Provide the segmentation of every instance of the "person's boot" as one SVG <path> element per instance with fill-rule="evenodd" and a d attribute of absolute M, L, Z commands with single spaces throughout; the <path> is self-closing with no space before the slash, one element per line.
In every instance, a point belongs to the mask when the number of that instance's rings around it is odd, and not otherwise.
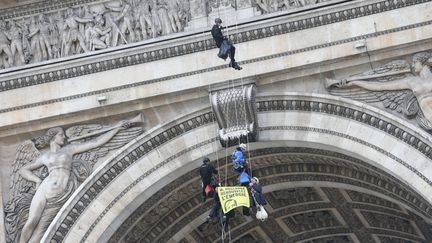
<path fill-rule="evenodd" d="M 234 68 L 235 61 L 233 61 L 231 60 L 229 64 L 229 67 L 233 67 Z"/>
<path fill-rule="evenodd" d="M 238 64 L 237 62 L 233 61 L 231 62 L 230 62 L 229 66 L 237 70 L 241 70 L 242 69 Z"/>

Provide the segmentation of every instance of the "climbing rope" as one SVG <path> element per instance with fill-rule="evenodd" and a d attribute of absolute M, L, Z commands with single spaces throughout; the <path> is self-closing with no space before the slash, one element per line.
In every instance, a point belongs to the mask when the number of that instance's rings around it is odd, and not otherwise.
<path fill-rule="evenodd" d="M 249 137 L 249 133 L 250 132 L 246 133 L 246 142 L 248 154 L 249 170 L 250 174 L 250 178 L 252 178 L 252 163 L 250 153 Z M 240 123 L 239 120 L 237 108 L 237 103 L 235 100 L 235 105 L 234 103 L 235 108 L 237 124 L 238 127 L 240 127 L 239 124 Z M 244 87 L 243 80 L 243 72 L 240 73 L 240 79 L 241 89 L 242 91 Z M 238 33 L 238 19 L 236 15 L 235 22 L 235 28 L 236 28 L 235 32 Z M 244 112 L 244 124 L 247 124 L 247 114 L 248 113 Z M 233 92 L 235 88 L 235 84 L 233 78 L 232 79 L 232 86 Z M 242 144 L 241 143 L 241 136 L 239 136 L 238 139 L 238 145 Z M 245 128 L 247 132 L 247 125 Z"/>
<path fill-rule="evenodd" d="M 250 178 L 254 177 L 253 176 L 252 167 L 251 155 L 250 151 L 249 138 L 249 133 L 250 132 L 246 133 L 246 142 L 248 154 L 248 158 L 249 166 Z M 241 72 L 240 75 L 240 82 L 242 90 L 243 90 L 244 86 L 243 79 L 243 72 Z M 236 20 L 235 25 L 236 31 L 234 32 L 238 33 L 238 19 L 236 15 L 235 21 Z M 247 114 L 248 113 L 244 112 L 244 124 L 247 124 Z M 240 143 L 240 136 L 239 138 L 239 145 Z M 246 129 L 247 131 L 247 127 L 246 125 Z"/>

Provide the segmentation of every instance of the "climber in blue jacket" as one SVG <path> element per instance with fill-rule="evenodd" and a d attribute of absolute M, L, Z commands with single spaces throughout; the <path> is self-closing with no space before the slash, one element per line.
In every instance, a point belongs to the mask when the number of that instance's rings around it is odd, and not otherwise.
<path fill-rule="evenodd" d="M 247 147 L 246 145 L 242 143 L 237 147 L 232 156 L 232 160 L 233 170 L 234 170 L 240 173 L 244 171 L 249 174 L 247 168 L 247 164 L 246 160 L 244 156 L 244 152 L 246 151 Z"/>

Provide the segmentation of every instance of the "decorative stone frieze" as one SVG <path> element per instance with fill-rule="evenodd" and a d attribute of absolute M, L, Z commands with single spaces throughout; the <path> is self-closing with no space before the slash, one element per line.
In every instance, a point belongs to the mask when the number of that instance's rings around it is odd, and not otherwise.
<path fill-rule="evenodd" d="M 250 2 L 244 1 L 224 1 L 218 2 L 203 0 L 197 1 L 177 0 L 169 1 L 165 0 L 151 1 L 102 1 L 88 0 L 72 1 L 63 1 L 65 2 L 46 1 L 0 10 L 0 43 L 2 47 L 0 68 L 6 68 L 49 60 L 94 51 L 145 40 L 183 31 L 190 24 L 192 28 L 209 26 L 213 22 L 206 18 L 210 12 L 212 20 L 222 10 L 224 15 L 231 15 L 229 24 L 233 24 L 231 19 L 243 19 L 252 17 L 258 14 L 281 11 L 318 4 L 321 0 L 305 3 L 301 5 L 287 2 L 281 5 L 275 0 L 268 2 L 259 2 L 259 8 L 254 10 Z M 37 12 L 38 16 L 34 16 Z"/>
<path fill-rule="evenodd" d="M 282 100 L 273 100 L 269 101 L 257 102 L 258 112 L 274 111 L 279 110 L 299 110 L 315 112 L 322 112 L 352 119 L 377 128 L 397 138 L 401 141 L 411 146 L 422 153 L 430 159 L 432 159 L 432 149 L 423 138 L 420 138 L 394 125 L 389 122 L 355 109 L 338 105 L 302 100 L 294 100 L 290 101 Z M 348 136 L 351 140 L 366 144 L 380 152 L 388 155 L 418 175 L 431 186 L 432 182 L 420 172 L 416 170 L 406 162 L 403 161 L 386 151 L 375 146 L 365 141 L 361 141 L 357 138 Z M 291 129 L 295 130 L 302 129 L 308 129 L 336 135 L 334 132 L 315 128 L 289 127 L 285 126 L 261 128 L 259 129 Z M 337 134 L 339 136 L 347 137 L 347 135 L 341 134 Z"/>
<path fill-rule="evenodd" d="M 122 57 L 118 57 L 83 65 L 77 65 L 52 71 L 39 73 L 29 76 L 23 76 L 19 78 L 13 78 L 9 80 L 4 80 L 0 82 L 0 92 L 7 90 L 50 82 L 113 69 L 133 65 L 154 61 L 215 48 L 212 38 L 202 41 L 195 41 L 177 46 L 149 51 L 141 51 Z M 236 30 L 231 31 L 230 39 L 236 43 L 244 42 L 307 29 L 357 18 L 392 10 L 418 4 L 429 2 L 431 0 L 415 0 L 409 1 L 395 0 L 397 1 L 387 0 L 354 7 L 345 6 L 340 10 L 329 13 L 313 16 L 309 16 L 303 19 L 292 21 L 288 18 L 283 22 L 278 23 L 274 25 L 270 24 L 259 28 L 244 31 Z M 349 42 L 353 42 L 390 33 L 409 29 L 431 24 L 432 20 L 427 22 L 386 30 L 342 40 L 290 51 L 286 53 L 277 54 L 276 56 L 268 56 L 246 61 L 239 63 L 249 63 L 314 50 Z M 215 68 L 219 69 L 226 68 L 226 64 Z M 212 71 L 206 69 L 197 72 Z M 112 51 L 118 51 L 118 48 Z"/>
<path fill-rule="evenodd" d="M 248 85 L 222 89 L 210 92 L 210 99 L 212 108 L 219 126 L 219 139 L 223 147 L 228 147 L 242 143 L 253 142 L 257 140 L 257 133 L 258 123 L 256 113 L 256 104 L 255 99 L 256 89 L 254 84 L 248 84 Z"/>

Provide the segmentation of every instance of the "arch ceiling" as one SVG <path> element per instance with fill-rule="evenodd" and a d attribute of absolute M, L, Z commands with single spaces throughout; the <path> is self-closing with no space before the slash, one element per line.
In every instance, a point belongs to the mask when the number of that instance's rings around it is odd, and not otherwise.
<path fill-rule="evenodd" d="M 239 210 L 232 223 L 231 238 L 237 242 L 380 242 L 403 242 L 407 241 L 418 242 L 430 242 L 432 238 L 432 224 L 424 219 L 431 217 L 430 204 L 396 178 L 383 171 L 360 160 L 338 153 L 324 150 L 299 147 L 275 147 L 270 149 L 259 149 L 252 151 L 250 155 L 254 164 L 254 176 L 258 176 L 265 187 L 268 202 L 269 220 L 262 223 L 252 217 L 242 216 Z M 168 242 L 172 240 L 183 242 L 220 242 L 221 229 L 220 224 L 204 223 L 202 219 L 210 209 L 211 202 L 200 203 L 200 181 L 197 168 L 170 183 L 144 203 L 124 222 L 108 242 Z M 214 165 L 220 164 L 220 172 L 224 175 L 225 169 L 223 157 L 218 163 L 213 161 Z M 228 172 L 229 184 L 236 184 L 235 174 Z"/>

